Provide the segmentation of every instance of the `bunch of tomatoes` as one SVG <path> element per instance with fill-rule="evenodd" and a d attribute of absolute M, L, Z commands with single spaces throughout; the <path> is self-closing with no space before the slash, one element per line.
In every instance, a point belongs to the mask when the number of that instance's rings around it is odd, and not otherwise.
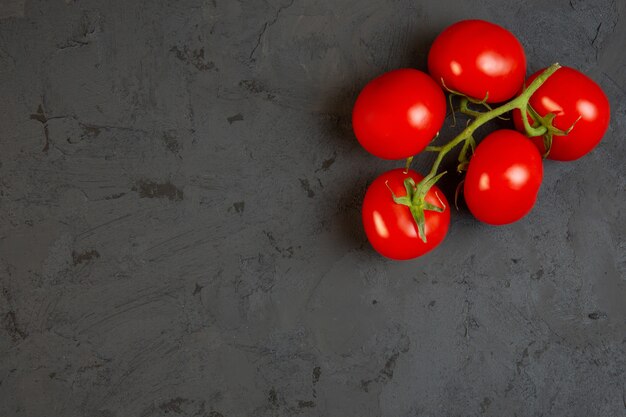
<path fill-rule="evenodd" d="M 464 20 L 449 26 L 435 39 L 428 56 L 428 74 L 415 69 L 401 69 L 388 72 L 369 82 L 360 93 L 354 106 L 352 118 L 354 132 L 361 145 L 372 154 L 384 159 L 407 159 L 406 167 L 384 172 L 367 189 L 362 208 L 363 225 L 369 241 L 379 253 L 389 258 L 403 260 L 421 256 L 440 244 L 446 236 L 450 221 L 450 203 L 435 183 L 446 173 L 437 171 L 447 152 L 460 147 L 457 170 L 465 173 L 462 191 L 468 209 L 478 220 L 493 225 L 509 224 L 523 218 L 534 206 L 542 180 L 544 158 L 560 161 L 576 160 L 591 151 L 599 142 L 608 128 L 610 116 L 609 102 L 601 88 L 591 79 L 575 69 L 555 64 L 526 78 L 526 58 L 522 45 L 511 32 L 495 24 L 480 20 Z M 431 145 L 443 125 L 446 114 L 446 92 L 459 102 L 458 111 L 469 116 L 471 121 L 459 135 L 442 145 Z M 515 128 L 496 130 L 477 143 L 474 134 L 480 126 L 511 111 Z M 412 158 L 422 151 L 438 154 L 431 170 L 424 175 L 409 169 Z"/>

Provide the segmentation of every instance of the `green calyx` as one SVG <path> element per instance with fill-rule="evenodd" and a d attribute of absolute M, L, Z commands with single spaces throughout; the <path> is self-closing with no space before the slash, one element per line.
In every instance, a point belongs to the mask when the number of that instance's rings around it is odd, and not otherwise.
<path fill-rule="evenodd" d="M 570 133 L 582 116 L 579 116 L 577 120 L 566 130 L 559 129 L 554 126 L 554 120 L 557 114 L 549 113 L 542 117 L 529 103 L 526 108 L 528 114 L 531 118 L 534 124 L 530 125 L 527 118 L 522 117 L 527 135 L 530 136 L 543 136 L 543 142 L 545 151 L 542 157 L 546 158 L 549 154 L 552 146 L 553 136 L 564 136 Z"/>
<path fill-rule="evenodd" d="M 430 188 L 447 172 L 437 173 L 440 165 L 446 154 L 458 145 L 463 143 L 458 159 L 457 171 L 461 172 L 466 170 L 476 147 L 476 142 L 473 136 L 474 132 L 480 127 L 491 120 L 498 118 L 515 109 L 520 110 L 522 115 L 529 114 L 533 122 L 531 126 L 527 117 L 522 117 L 527 136 L 544 136 L 544 144 L 548 154 L 552 141 L 552 136 L 557 135 L 566 135 L 574 126 L 565 131 L 553 127 L 554 113 L 541 117 L 529 104 L 530 98 L 548 78 L 561 67 L 557 62 L 548 67 L 525 88 L 520 95 L 508 102 L 496 108 L 492 108 L 487 102 L 488 92 L 483 100 L 468 97 L 461 93 L 447 88 L 442 78 L 441 82 L 444 88 L 451 94 L 449 99 L 455 124 L 456 118 L 452 104 L 452 97 L 457 96 L 461 98 L 458 111 L 474 119 L 468 121 L 466 128 L 454 138 L 445 144 L 438 146 L 433 145 L 425 147 L 425 151 L 438 153 L 429 173 L 417 184 L 410 178 L 405 179 L 406 196 L 397 197 L 392 190 L 392 196 L 395 203 L 405 205 L 409 208 L 417 226 L 420 238 L 426 243 L 425 228 L 425 210 L 441 212 L 447 208 L 440 199 L 441 207 L 426 202 L 425 198 Z M 478 111 L 470 108 L 470 104 L 483 106 L 487 111 Z M 407 161 L 405 173 L 413 160 L 411 156 Z"/>
<path fill-rule="evenodd" d="M 394 202 L 408 207 L 417 226 L 420 239 L 425 243 L 427 242 L 425 231 L 425 211 L 443 212 L 446 208 L 445 204 L 439 199 L 441 206 L 435 205 L 426 201 L 425 198 L 430 189 L 445 173 L 446 172 L 430 177 L 426 177 L 416 184 L 412 177 L 407 178 L 403 181 L 406 191 L 406 196 L 396 196 L 391 189 L 387 183 L 387 185 L 392 195 Z"/>

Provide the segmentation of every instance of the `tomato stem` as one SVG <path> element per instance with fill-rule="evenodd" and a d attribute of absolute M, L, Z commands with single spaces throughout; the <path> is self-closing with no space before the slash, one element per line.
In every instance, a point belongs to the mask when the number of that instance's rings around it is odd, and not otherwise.
<path fill-rule="evenodd" d="M 537 123 L 533 123 L 532 127 L 528 121 L 529 110 L 533 108 L 527 103 L 522 106 L 521 110 L 522 120 L 526 133 L 529 137 L 540 136 L 546 134 L 548 129 L 544 126 L 540 124 L 537 127 L 533 126 Z"/>
<path fill-rule="evenodd" d="M 411 157 L 407 158 L 405 165 L 405 169 L 404 172 L 405 174 L 408 173 L 409 170 L 412 162 L 414 158 L 412 155 Z"/>
<path fill-rule="evenodd" d="M 458 169 L 463 170 L 469 161 L 468 153 L 471 148 L 473 154 L 475 143 L 473 135 L 476 130 L 486 123 L 496 118 L 501 118 L 503 114 L 518 108 L 521 111 L 525 129 L 529 136 L 552 134 L 553 131 L 542 123 L 537 127 L 531 126 L 527 119 L 530 98 L 545 81 L 561 67 L 558 63 L 554 63 L 540 74 L 518 97 L 496 108 L 492 108 L 486 103 L 487 97 L 481 101 L 473 100 L 463 95 L 460 106 L 460 112 L 475 118 L 460 134 L 444 145 L 438 146 L 427 146 L 425 151 L 436 152 L 437 156 L 430 171 L 410 193 L 407 184 L 407 191 L 411 204 L 397 200 L 396 203 L 408 205 L 418 228 L 419 237 L 425 242 L 426 238 L 424 228 L 425 223 L 424 210 L 441 210 L 441 208 L 425 203 L 424 199 L 428 191 L 446 172 L 437 174 L 440 165 L 446 155 L 459 144 L 464 143 L 459 159 Z M 484 112 L 476 111 L 469 108 L 469 102 L 482 105 L 488 109 Z M 451 94 L 462 95 L 449 89 L 443 84 Z M 411 158 L 406 165 L 408 169 Z"/>
<path fill-rule="evenodd" d="M 468 100 L 463 99 L 461 103 L 461 111 L 476 117 L 462 132 L 449 142 L 444 145 L 437 147 L 428 147 L 427 150 L 438 152 L 438 154 L 429 173 L 423 181 L 432 178 L 436 175 L 440 165 L 446 154 L 458 145 L 471 139 L 473 134 L 479 127 L 492 120 L 501 116 L 506 113 L 515 109 L 519 109 L 523 116 L 526 115 L 529 99 L 546 80 L 561 67 L 556 62 L 542 72 L 518 97 L 498 107 L 485 112 L 476 112 L 468 108 Z M 544 134 L 547 129 L 543 126 L 536 128 L 531 127 L 525 117 L 522 117 L 528 127 L 534 136 Z"/>
<path fill-rule="evenodd" d="M 469 98 L 465 97 L 461 99 L 460 108 L 461 113 L 465 114 L 472 117 L 477 117 L 482 114 L 482 112 L 476 111 L 469 108 Z"/>

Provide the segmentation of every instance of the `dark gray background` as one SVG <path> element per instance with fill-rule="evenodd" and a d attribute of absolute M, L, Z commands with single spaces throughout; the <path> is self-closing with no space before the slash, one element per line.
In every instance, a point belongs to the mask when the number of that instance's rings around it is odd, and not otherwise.
<path fill-rule="evenodd" d="M 185 416 L 220 417 L 253 416 L 626 416 L 626 220 L 625 216 L 626 8 L 625 1 L 365 0 L 187 0 L 181 1 L 1 0 L 0 11 L 0 416 Z M 478 223 L 463 210 L 455 212 L 447 240 L 429 256 L 403 263 L 384 260 L 370 249 L 361 227 L 359 207 L 366 186 L 376 175 L 400 164 L 378 160 L 362 150 L 352 136 L 349 116 L 356 94 L 369 79 L 387 70 L 408 66 L 424 69 L 429 46 L 438 32 L 455 20 L 482 17 L 510 28 L 526 47 L 530 73 L 556 61 L 584 70 L 604 88 L 613 106 L 611 127 L 600 147 L 576 163 L 545 163 L 545 180 L 534 212 L 516 224 L 495 229 Z M 450 175 L 443 186 L 450 192 L 458 179 Z M 425 169 L 430 161 L 421 156 L 415 167 Z"/>

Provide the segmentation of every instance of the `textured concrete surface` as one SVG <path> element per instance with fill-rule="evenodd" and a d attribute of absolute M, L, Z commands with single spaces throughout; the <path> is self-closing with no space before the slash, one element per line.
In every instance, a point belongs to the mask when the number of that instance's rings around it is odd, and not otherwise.
<path fill-rule="evenodd" d="M 626 416 L 626 146 L 626 5 L 625 1 L 409 0 L 1 0 L 0 13 L 0 416 L 74 416 L 107 417 L 196 416 L 205 417 L 270 416 L 597 416 Z M 573 164 L 549 163 L 536 209 L 523 222 L 495 229 L 475 222 L 465 210 L 455 213 L 448 238 L 433 254 L 405 264 L 384 260 L 369 248 L 361 228 L 358 208 L 366 186 L 377 174 L 399 164 L 375 159 L 362 150 L 351 135 L 349 113 L 356 94 L 368 79 L 386 70 L 407 66 L 423 68 L 430 41 L 447 24 L 470 16 L 488 19 L 512 29 L 526 46 L 530 73 L 555 61 L 585 70 L 604 88 L 613 105 L 611 128 L 599 148 Z M 459 178 L 449 177 L 443 187 L 451 192 Z M 423 156 L 415 166 L 424 168 L 429 161 Z"/>

